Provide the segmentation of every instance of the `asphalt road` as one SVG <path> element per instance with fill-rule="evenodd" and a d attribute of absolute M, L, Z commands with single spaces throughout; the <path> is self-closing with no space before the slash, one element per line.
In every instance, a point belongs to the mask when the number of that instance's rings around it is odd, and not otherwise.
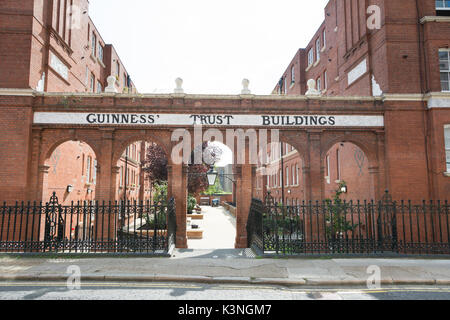
<path fill-rule="evenodd" d="M 273 286 L 220 285 L 203 284 L 163 283 L 82 283 L 80 289 L 70 290 L 65 283 L 58 283 L 6 282 L 2 282 L 0 286 L 0 300 L 201 300 L 289 300 L 450 300 L 450 288 L 424 287 L 410 287 L 384 288 L 377 290 L 367 290 L 346 288 L 338 289 L 315 288 L 311 289 L 299 288 L 289 288 Z"/>

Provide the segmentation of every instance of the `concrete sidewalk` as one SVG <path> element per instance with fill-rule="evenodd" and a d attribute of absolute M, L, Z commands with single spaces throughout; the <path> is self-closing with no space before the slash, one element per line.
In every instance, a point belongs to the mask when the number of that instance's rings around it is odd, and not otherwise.
<path fill-rule="evenodd" d="M 367 270 L 369 266 L 378 266 L 381 271 L 381 285 L 429 285 L 450 286 L 450 260 L 388 259 L 255 259 L 251 250 L 176 250 L 173 257 L 169 259 L 159 258 L 93 258 L 71 259 L 28 258 L 4 255 L 0 255 L 0 281 L 66 281 L 68 267 L 73 265 L 80 266 L 82 281 L 173 282 L 228 283 L 275 285 L 288 286 L 365 286 L 370 275 Z"/>
<path fill-rule="evenodd" d="M 229 249 L 235 247 L 236 231 L 236 220 L 224 207 L 218 207 L 202 206 L 202 212 L 204 216 L 204 220 L 193 220 L 192 223 L 198 224 L 203 231 L 203 239 L 199 240 L 192 239 L 188 241 L 188 247 L 192 249 L 209 249 L 213 248 L 220 249 Z"/>

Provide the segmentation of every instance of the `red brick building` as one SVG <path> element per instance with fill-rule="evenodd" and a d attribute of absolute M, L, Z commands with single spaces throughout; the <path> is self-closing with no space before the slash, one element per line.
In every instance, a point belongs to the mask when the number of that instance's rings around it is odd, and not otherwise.
<path fill-rule="evenodd" d="M 272 94 L 291 95 L 304 95 L 307 91 L 307 80 L 314 79 L 322 96 L 372 96 L 408 94 L 424 94 L 432 92 L 449 92 L 449 79 L 450 8 L 446 1 L 410 0 L 385 1 L 379 0 L 330 0 L 324 9 L 325 19 L 305 48 L 300 48 L 289 64 L 275 88 Z M 348 193 L 343 197 L 349 199 L 370 199 L 375 195 L 368 180 L 370 169 L 368 165 L 367 156 L 359 147 L 351 143 L 338 143 L 328 151 L 324 165 L 325 185 L 325 193 L 328 198 L 334 193 L 340 181 L 345 181 L 348 186 Z M 303 197 L 299 189 L 294 198 Z M 299 154 L 295 161 L 302 161 Z"/>
<path fill-rule="evenodd" d="M 111 75 L 116 77 L 116 91 L 124 93 L 135 93 L 136 89 L 125 67 L 113 45 L 105 43 L 100 33 L 89 16 L 89 0 L 24 0 L 22 1 L 0 1 L 0 88 L 31 89 L 42 92 L 81 93 L 97 94 L 102 93 L 107 85 L 107 77 Z M 48 189 L 55 192 L 63 203 L 74 201 L 95 199 L 96 156 L 90 147 L 80 142 L 70 141 L 55 149 L 49 171 Z M 129 172 L 130 176 L 127 200 L 138 200 L 140 191 L 135 189 L 141 184 L 136 177 L 140 175 L 140 158 L 136 158 L 140 153 L 141 143 L 136 143 L 129 147 L 136 151 L 131 158 Z M 119 166 L 124 170 L 125 156 L 121 160 Z"/>
<path fill-rule="evenodd" d="M 32 91 L 38 81 L 30 85 L 29 76 L 25 85 L 18 83 L 0 89 L 0 199 L 13 204 L 19 200 L 40 200 L 49 198 L 48 184 L 51 172 L 53 152 L 66 141 L 82 141 L 94 151 L 97 162 L 95 199 L 101 201 L 120 200 L 117 186 L 120 178 L 120 164 L 126 149 L 131 143 L 142 141 L 157 142 L 169 156 L 178 146 L 172 139 L 174 131 L 182 126 L 193 132 L 192 115 L 231 115 L 237 119 L 231 126 L 261 129 L 280 129 L 280 141 L 295 148 L 300 158 L 288 147 L 284 161 L 286 200 L 320 201 L 325 199 L 339 172 L 331 170 L 339 162 L 340 173 L 349 184 L 348 196 L 360 197 L 350 193 L 360 188 L 359 170 L 368 175 L 374 200 L 381 200 L 385 189 L 389 189 L 394 200 L 412 200 L 415 204 L 424 199 L 448 200 L 450 192 L 450 94 L 448 89 L 449 67 L 450 18 L 440 15 L 442 10 L 437 11 L 433 1 L 375 1 L 381 8 L 381 28 L 368 31 L 360 27 L 367 14 L 361 14 L 363 1 L 330 1 L 328 8 L 335 8 L 338 29 L 333 24 L 333 10 L 325 11 L 326 48 L 304 74 L 293 79 L 301 83 L 324 74 L 323 64 L 328 51 L 336 50 L 336 64 L 327 69 L 327 91 L 321 95 L 311 95 L 267 96 L 240 95 L 232 96 L 207 96 L 176 94 L 155 95 L 115 94 L 74 93 L 70 94 Z M 245 162 L 235 167 L 236 191 L 237 247 L 247 247 L 246 226 L 251 200 L 255 195 L 255 165 Z M 185 165 L 171 162 L 169 166 L 169 196 L 176 199 L 177 247 L 187 247 L 186 225 L 187 173 Z M 257 121 L 275 114 L 281 117 L 341 117 L 340 125 L 268 125 Z M 89 114 L 97 114 L 100 110 L 111 115 L 122 115 L 130 118 L 139 114 L 160 116 L 155 123 L 90 123 Z M 1 43 L 21 43 L 23 35 L 8 35 L 2 8 Z M 280 189 L 278 172 L 272 177 L 260 177 L 259 189 L 264 190 L 268 179 L 275 192 Z M 337 157 L 342 151 L 342 159 L 354 159 L 355 182 L 347 181 L 347 163 Z M 361 120 L 351 122 L 351 117 L 376 118 L 376 126 Z M 332 36 L 335 29 L 343 37 L 335 41 Z M 79 175 L 86 170 L 75 167 L 74 172 Z M 224 131 L 228 127 L 207 125 Z M 10 5 L 13 10 L 16 2 L 6 1 Z M 372 75 L 380 88 L 372 84 Z M 276 149 L 271 160 L 276 162 Z M 358 19 L 343 18 L 355 15 Z M 352 156 L 345 156 L 347 148 Z M 292 190 L 299 190 L 295 197 Z M 300 174 L 292 176 L 293 170 Z M 235 154 L 243 150 L 232 150 Z"/>

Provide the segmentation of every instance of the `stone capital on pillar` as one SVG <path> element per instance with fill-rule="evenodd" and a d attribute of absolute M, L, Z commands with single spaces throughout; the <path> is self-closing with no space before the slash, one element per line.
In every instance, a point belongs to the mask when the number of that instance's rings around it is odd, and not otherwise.
<path fill-rule="evenodd" d="M 113 166 L 111 172 L 113 174 L 119 174 L 120 172 L 120 167 L 118 166 Z"/>
<path fill-rule="evenodd" d="M 47 173 L 45 174 L 49 173 L 50 167 L 51 166 L 43 165 L 41 166 L 39 166 L 39 172 L 43 173 Z"/>
<path fill-rule="evenodd" d="M 379 167 L 369 167 L 368 169 L 370 174 L 378 174 L 379 172 Z"/>

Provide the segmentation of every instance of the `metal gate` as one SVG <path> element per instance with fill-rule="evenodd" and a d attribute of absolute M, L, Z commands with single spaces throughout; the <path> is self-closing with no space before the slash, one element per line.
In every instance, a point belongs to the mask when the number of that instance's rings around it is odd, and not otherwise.
<path fill-rule="evenodd" d="M 50 252 L 67 253 L 130 253 L 153 254 L 165 254 L 175 245 L 176 229 L 175 199 L 158 203 L 142 202 L 79 202 L 64 206 L 60 204 L 55 192 L 48 203 L 17 203 L 13 206 L 3 205 L 0 209 L 0 252 L 19 253 L 46 253 Z"/>
<path fill-rule="evenodd" d="M 276 203 L 269 193 L 264 204 L 259 200 L 254 199 L 252 203 L 247 226 L 249 245 L 265 254 L 286 255 L 393 255 L 420 254 L 450 254 L 450 207 L 447 201 L 431 201 L 413 205 L 411 201 L 394 202 L 387 192 L 382 201 L 371 201 L 305 202 L 295 206 L 288 206 Z"/>

